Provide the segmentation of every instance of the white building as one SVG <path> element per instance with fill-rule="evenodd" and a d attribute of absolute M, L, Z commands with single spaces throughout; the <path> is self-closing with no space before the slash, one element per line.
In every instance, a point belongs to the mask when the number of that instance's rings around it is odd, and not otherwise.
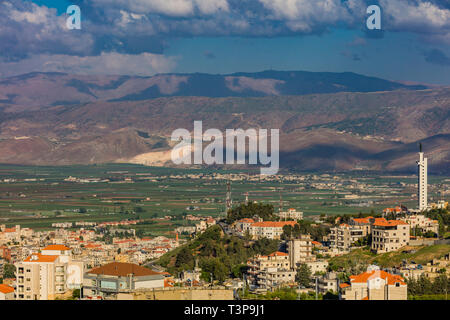
<path fill-rule="evenodd" d="M 439 233 L 439 222 L 436 220 L 431 219 L 422 215 L 412 215 L 407 217 L 400 220 L 404 221 L 410 225 L 412 229 L 417 228 L 415 227 L 419 228 L 423 231 L 421 232 L 426 232 L 430 231 L 437 234 Z"/>
<path fill-rule="evenodd" d="M 417 161 L 418 169 L 418 207 L 419 211 L 426 210 L 428 205 L 427 202 L 427 158 L 424 158 L 424 154 L 422 151 L 422 147 L 420 144 L 419 161 Z"/>
<path fill-rule="evenodd" d="M 295 211 L 297 210 L 293 208 L 291 208 L 287 210 L 289 211 L 285 211 L 277 213 L 275 214 L 279 216 L 281 220 L 303 220 L 303 212 L 299 211 Z"/>
<path fill-rule="evenodd" d="M 72 256 L 71 249 L 63 245 L 49 245 L 38 253 L 33 253 L 21 263 L 16 264 L 16 300 L 52 300 L 72 289 L 79 288 L 82 282 L 83 272 L 83 262 L 72 260 Z"/>
<path fill-rule="evenodd" d="M 5 300 L 14 300 L 14 288 L 8 285 L 4 284 L 0 284 L 0 301 Z"/>

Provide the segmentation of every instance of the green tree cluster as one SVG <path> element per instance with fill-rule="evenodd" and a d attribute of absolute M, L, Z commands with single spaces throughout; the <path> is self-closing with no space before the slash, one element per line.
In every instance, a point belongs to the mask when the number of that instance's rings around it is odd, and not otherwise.
<path fill-rule="evenodd" d="M 210 272 L 213 276 L 213 279 L 222 282 L 229 277 L 237 277 L 241 278 L 246 269 L 246 264 L 247 260 L 257 254 L 266 255 L 278 250 L 279 241 L 265 238 L 255 241 L 248 242 L 235 236 L 230 236 L 223 234 L 220 226 L 216 225 L 211 227 L 191 241 L 181 247 L 162 256 L 157 263 L 162 266 L 167 268 L 167 271 L 175 275 L 184 270 L 192 270 L 195 265 L 195 260 L 197 260 L 200 267 L 204 273 L 201 278 L 206 281 L 210 281 Z"/>
<path fill-rule="evenodd" d="M 274 209 L 273 205 L 269 204 L 252 203 L 242 204 L 230 210 L 227 215 L 227 222 L 230 224 L 238 220 L 245 218 L 251 218 L 255 216 L 259 216 L 266 221 L 275 221 L 280 220 L 278 216 L 274 215 Z"/>
<path fill-rule="evenodd" d="M 444 295 L 449 292 L 450 288 L 450 278 L 445 275 L 446 274 L 441 274 L 433 280 L 431 280 L 423 275 L 416 279 L 408 279 L 406 280 L 408 287 L 408 296 L 412 296 L 435 295 Z"/>

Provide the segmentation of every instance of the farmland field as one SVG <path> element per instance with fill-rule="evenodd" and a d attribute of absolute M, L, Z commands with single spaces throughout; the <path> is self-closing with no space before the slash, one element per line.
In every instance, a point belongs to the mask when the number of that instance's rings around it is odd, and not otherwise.
<path fill-rule="evenodd" d="M 305 217 L 323 214 L 331 215 L 364 212 L 380 212 L 383 208 L 401 204 L 411 207 L 415 207 L 415 176 L 394 176 L 384 177 L 369 173 L 341 174 L 295 173 L 296 179 L 286 173 L 268 180 L 261 180 L 251 171 L 230 171 L 206 169 L 183 169 L 161 168 L 122 164 L 50 167 L 0 165 L 0 223 L 9 226 L 17 224 L 39 230 L 52 229 L 51 225 L 56 222 L 93 221 L 97 222 L 139 218 L 151 222 L 133 227 L 137 230 L 142 229 L 147 235 L 174 235 L 170 232 L 177 226 L 189 225 L 182 215 L 188 214 L 218 217 L 224 214 L 227 177 L 231 174 L 241 174 L 239 179 L 231 179 L 233 204 L 245 201 L 245 192 L 248 192 L 250 201 L 270 203 L 278 210 L 281 196 L 283 209 L 292 207 L 305 213 Z M 430 177 L 429 198 L 436 200 L 442 196 L 436 192 L 449 189 L 449 183 L 447 177 Z M 156 219 L 171 215 L 171 219 Z M 212 178 L 212 173 L 221 176 Z"/>

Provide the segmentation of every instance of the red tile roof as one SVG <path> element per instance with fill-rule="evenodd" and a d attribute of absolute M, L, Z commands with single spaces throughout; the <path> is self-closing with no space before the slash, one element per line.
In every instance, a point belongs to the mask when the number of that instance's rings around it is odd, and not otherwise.
<path fill-rule="evenodd" d="M 274 252 L 268 255 L 271 257 L 276 256 L 288 256 L 288 254 L 283 252 L 277 251 L 278 252 Z"/>
<path fill-rule="evenodd" d="M 295 221 L 265 221 L 261 222 L 257 222 L 252 224 L 251 226 L 254 227 L 264 227 L 281 228 L 285 226 L 285 225 L 289 225 L 293 226 L 297 224 L 297 222 Z"/>
<path fill-rule="evenodd" d="M 157 275 L 161 275 L 161 273 L 156 272 L 144 267 L 135 264 L 129 263 L 113 262 L 94 269 L 93 269 L 87 273 L 92 274 L 106 275 L 115 276 L 120 276 L 125 277 L 131 274 L 135 276 L 144 276 Z"/>
<path fill-rule="evenodd" d="M 253 219 L 249 218 L 244 218 L 239 220 L 236 222 L 245 223 L 255 223 L 255 221 Z"/>
<path fill-rule="evenodd" d="M 24 262 L 53 262 L 59 257 L 56 255 L 43 255 L 39 253 L 37 253 L 31 255 L 24 260 Z M 33 255 L 34 256 L 38 257 L 37 258 L 32 260 Z"/>
<path fill-rule="evenodd" d="M 384 221 L 377 221 L 372 225 L 377 226 L 382 226 L 386 227 L 402 225 L 407 225 L 409 224 L 405 222 L 400 220 L 386 220 Z"/>
<path fill-rule="evenodd" d="M 363 283 L 367 282 L 370 278 L 374 278 L 379 277 L 386 280 L 386 278 L 389 285 L 393 285 L 398 282 L 402 285 L 406 285 L 403 278 L 401 276 L 388 273 L 382 270 L 378 271 L 375 270 L 371 271 L 365 272 L 355 276 L 350 276 L 350 282 L 353 283 Z"/>
<path fill-rule="evenodd" d="M 72 249 L 64 245 L 49 245 L 43 249 L 41 250 L 50 250 L 63 251 L 70 250 Z"/>
<path fill-rule="evenodd" d="M 14 288 L 8 285 L 4 284 L 0 284 L 0 292 L 6 294 L 14 292 Z"/>

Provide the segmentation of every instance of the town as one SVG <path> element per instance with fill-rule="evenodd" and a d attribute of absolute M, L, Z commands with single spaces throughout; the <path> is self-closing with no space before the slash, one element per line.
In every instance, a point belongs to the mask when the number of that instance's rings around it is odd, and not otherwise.
<path fill-rule="evenodd" d="M 206 185 L 220 179 L 227 180 L 225 199 L 213 196 L 191 201 L 180 216 L 165 208 L 162 200 L 155 204 L 166 214 L 147 217 L 140 202 L 126 197 L 93 195 L 93 200 L 115 205 L 113 210 L 96 217 L 91 208 L 60 210 L 49 218 L 45 213 L 25 216 L 23 225 L 8 216 L 0 226 L 0 300 L 179 300 L 288 299 L 311 300 L 319 299 L 366 300 L 447 299 L 450 271 L 449 204 L 444 199 L 448 186 L 440 185 L 433 202 L 429 202 L 427 160 L 420 151 L 418 162 L 418 184 L 389 186 L 391 190 L 355 180 L 350 185 L 330 175 L 318 177 L 295 174 L 261 178 L 244 174 L 190 174 L 189 179 L 204 180 Z M 295 208 L 286 208 L 280 190 L 270 191 L 271 202 L 265 193 L 245 192 L 233 198 L 231 183 L 252 180 L 255 185 L 262 183 L 261 179 L 271 182 L 283 180 L 296 185 L 295 190 L 305 190 L 304 181 L 308 178 L 308 188 L 315 190 L 347 188 L 335 202 L 345 202 L 341 206 L 356 209 L 385 204 L 382 194 L 392 192 L 395 197 L 404 197 L 399 188 L 416 188 L 415 206 L 406 201 L 366 213 L 340 210 L 331 214 L 332 206 L 322 205 L 324 213 L 314 214 Z M 152 181 L 160 187 L 165 185 L 162 176 L 141 175 L 134 179 L 127 177 L 116 179 L 67 177 L 62 183 L 88 185 L 118 183 L 139 184 L 141 180 Z M 2 182 L 10 186 L 22 183 L 35 183 L 43 178 L 6 178 Z M 151 233 L 158 224 L 173 227 L 163 233 Z M 215 214 L 206 214 L 205 206 L 217 205 Z M 24 201 L 29 197 L 26 191 L 17 194 L 17 200 Z M 170 180 L 187 178 L 183 174 L 172 174 Z M 142 201 L 153 202 L 153 194 Z M 48 220 L 48 227 L 37 224 Z M 316 196 L 323 202 L 323 193 Z M 115 204 L 122 206 L 116 213 Z M 364 192 L 370 195 L 366 200 Z"/>

